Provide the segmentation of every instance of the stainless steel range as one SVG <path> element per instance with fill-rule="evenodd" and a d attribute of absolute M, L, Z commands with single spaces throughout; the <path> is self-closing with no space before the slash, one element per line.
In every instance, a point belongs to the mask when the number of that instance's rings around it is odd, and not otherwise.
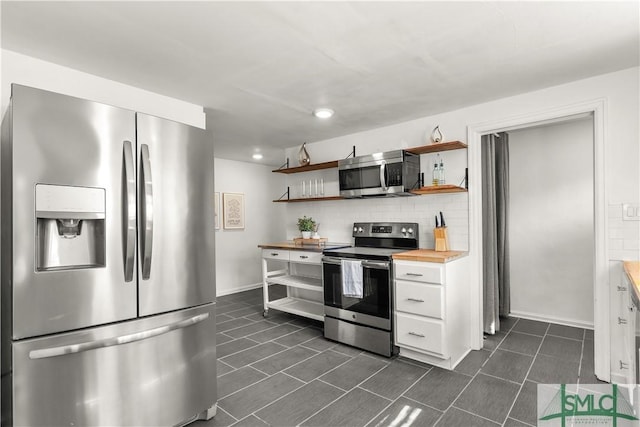
<path fill-rule="evenodd" d="M 393 271 L 392 254 L 418 248 L 418 223 L 397 223 L 385 222 L 383 223 L 354 223 L 353 229 L 354 247 L 328 250 L 323 251 L 323 279 L 325 312 L 324 333 L 326 338 L 389 357 L 394 354 L 392 317 L 393 297 Z"/>

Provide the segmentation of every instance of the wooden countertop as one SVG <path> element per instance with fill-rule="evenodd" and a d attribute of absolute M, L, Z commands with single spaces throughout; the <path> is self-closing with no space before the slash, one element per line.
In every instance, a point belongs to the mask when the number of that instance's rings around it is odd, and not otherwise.
<path fill-rule="evenodd" d="M 640 261 L 625 261 L 623 264 L 625 273 L 627 274 L 634 289 L 636 298 L 636 302 L 640 300 Z"/>
<path fill-rule="evenodd" d="M 315 245 L 317 244 L 310 245 L 304 244 L 306 245 L 297 244 L 293 241 L 285 241 L 281 242 L 262 244 L 258 245 L 259 248 L 266 249 L 273 249 L 294 250 L 314 252 L 321 252 L 327 249 L 347 247 L 352 245 L 345 243 L 333 243 L 329 242 L 322 245 Z"/>
<path fill-rule="evenodd" d="M 394 260 L 401 260 L 414 261 L 427 262 L 446 263 L 467 255 L 469 252 L 461 251 L 447 251 L 437 252 L 432 249 L 418 249 L 394 254 L 392 256 Z"/>

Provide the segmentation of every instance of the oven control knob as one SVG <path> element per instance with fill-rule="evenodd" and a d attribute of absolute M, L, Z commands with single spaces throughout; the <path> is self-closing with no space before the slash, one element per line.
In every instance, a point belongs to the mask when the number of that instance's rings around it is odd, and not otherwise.
<path fill-rule="evenodd" d="M 357 231 L 360 233 L 361 233 L 365 230 L 361 227 L 359 227 Z"/>
<path fill-rule="evenodd" d="M 407 232 L 406 228 L 403 227 L 401 230 L 401 234 L 402 232 L 403 234 Z"/>
<path fill-rule="evenodd" d="M 407 230 L 408 234 L 413 234 L 414 232 L 415 231 L 411 228 L 410 228 Z"/>
<path fill-rule="evenodd" d="M 358 228 L 356 227 L 353 228 L 354 233 L 357 232 L 358 232 Z"/>

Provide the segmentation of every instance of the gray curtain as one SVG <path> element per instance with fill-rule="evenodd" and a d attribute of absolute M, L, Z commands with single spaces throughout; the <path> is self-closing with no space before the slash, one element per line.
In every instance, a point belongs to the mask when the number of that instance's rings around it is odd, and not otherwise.
<path fill-rule="evenodd" d="M 482 137 L 482 170 L 483 228 L 483 262 L 484 332 L 492 334 L 500 330 L 500 321 L 499 316 L 507 316 L 510 311 L 509 245 L 508 234 L 509 171 L 509 155 L 508 134 L 504 133 L 487 135 Z"/>

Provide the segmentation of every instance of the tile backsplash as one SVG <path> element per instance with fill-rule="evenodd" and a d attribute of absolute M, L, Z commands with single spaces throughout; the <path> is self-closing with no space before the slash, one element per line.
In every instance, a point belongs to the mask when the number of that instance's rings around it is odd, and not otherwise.
<path fill-rule="evenodd" d="M 310 216 L 320 224 L 319 234 L 333 242 L 352 242 L 352 226 L 354 222 L 415 222 L 419 224 L 419 244 L 421 248 L 434 248 L 433 229 L 435 225 L 435 217 L 442 210 L 448 230 L 449 243 L 452 250 L 469 250 L 468 203 L 468 193 L 453 193 L 423 196 L 384 198 L 355 199 L 331 201 L 291 203 L 287 205 L 286 221 L 287 239 L 300 236 L 296 226 L 297 217 Z"/>
<path fill-rule="evenodd" d="M 623 220 L 623 203 L 610 203 L 608 210 L 608 222 L 609 256 L 609 260 L 622 260 L 624 261 L 640 259 L 640 221 Z"/>

